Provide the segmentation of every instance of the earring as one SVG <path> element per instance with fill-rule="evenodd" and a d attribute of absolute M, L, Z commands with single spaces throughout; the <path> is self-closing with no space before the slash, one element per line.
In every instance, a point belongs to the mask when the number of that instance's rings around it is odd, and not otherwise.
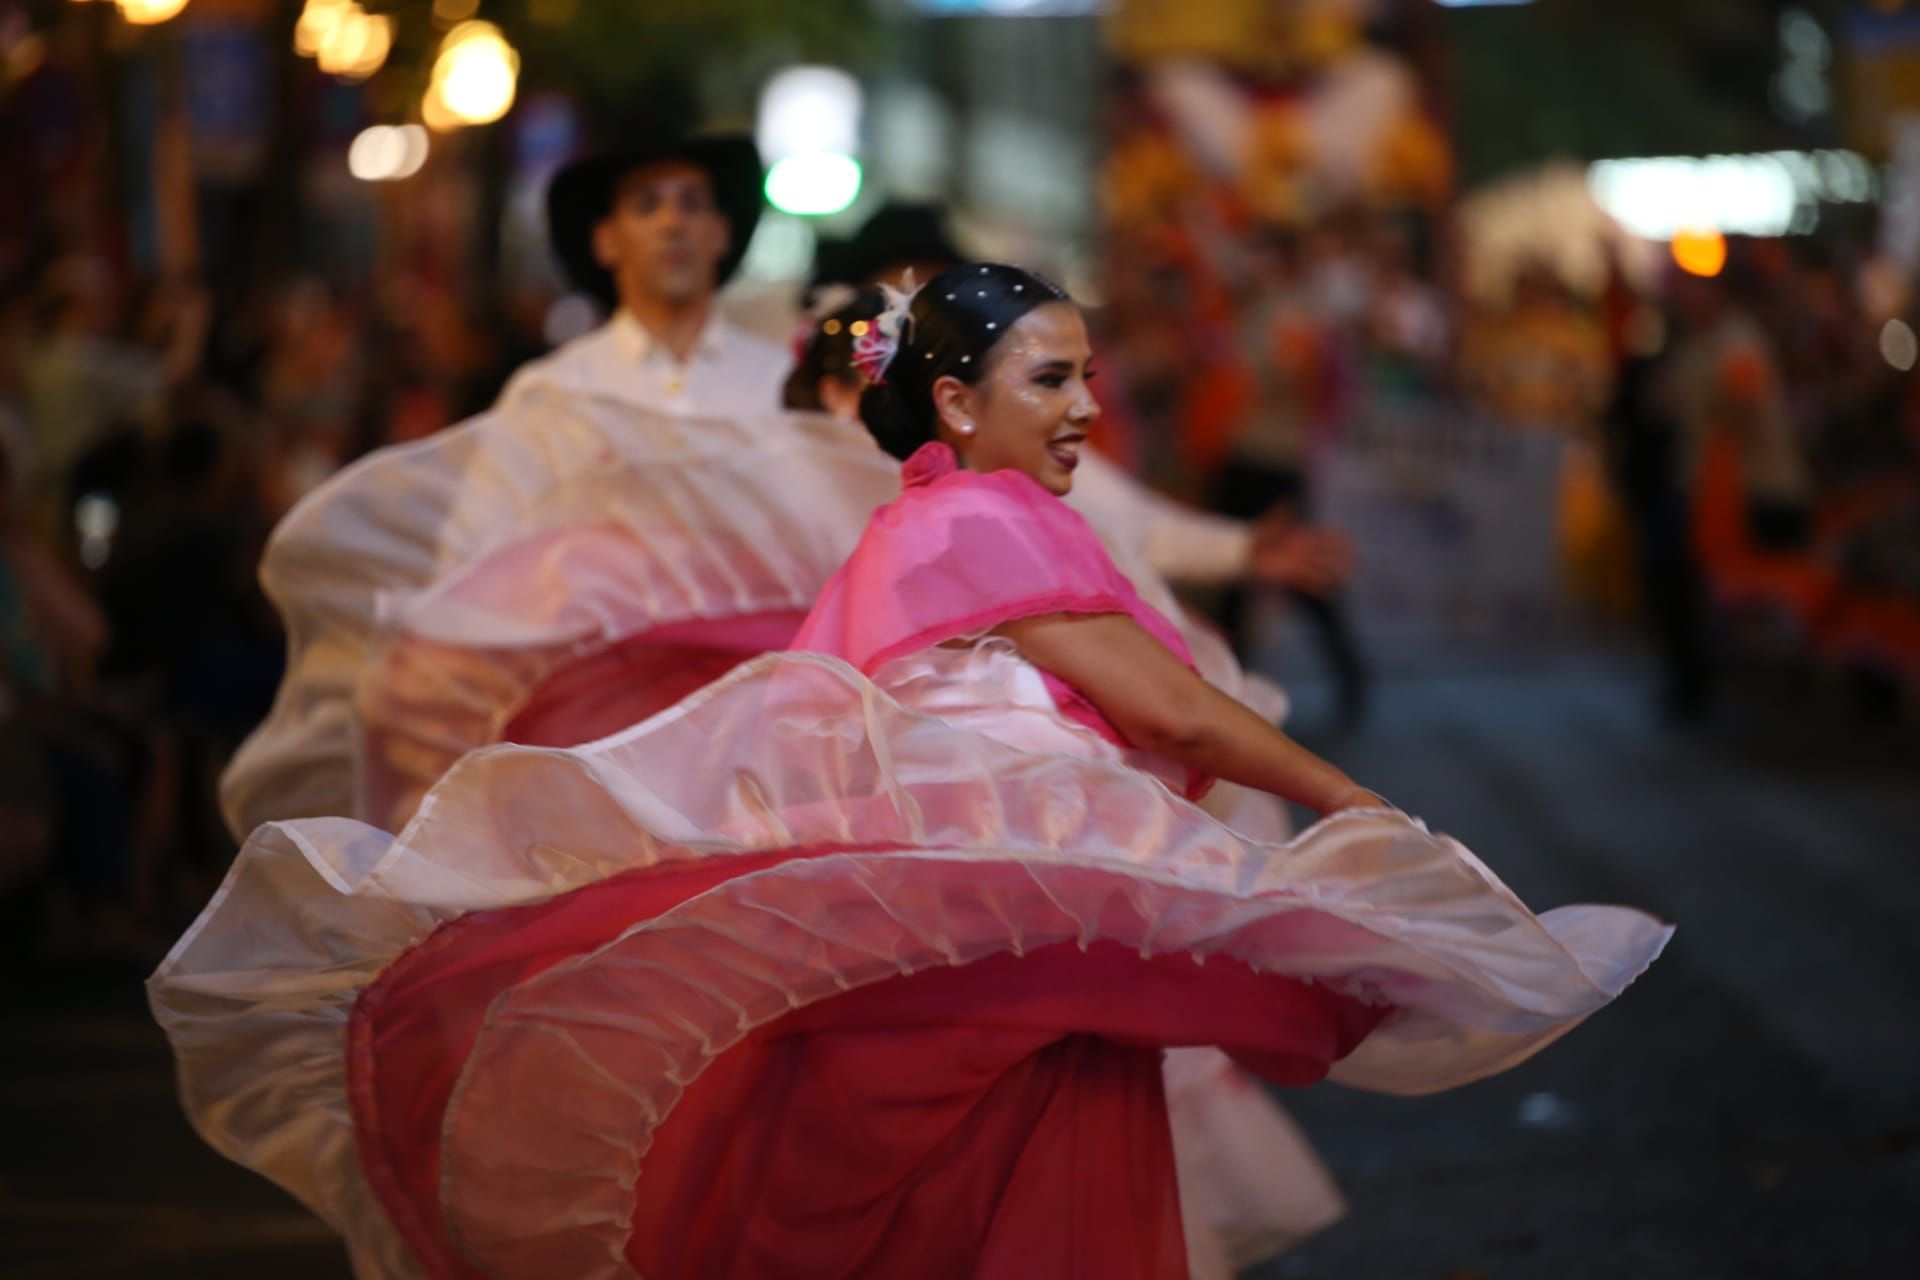
<path fill-rule="evenodd" d="M 974 424 L 970 422 L 964 422 L 955 429 L 963 436 L 971 436 L 975 430 Z"/>

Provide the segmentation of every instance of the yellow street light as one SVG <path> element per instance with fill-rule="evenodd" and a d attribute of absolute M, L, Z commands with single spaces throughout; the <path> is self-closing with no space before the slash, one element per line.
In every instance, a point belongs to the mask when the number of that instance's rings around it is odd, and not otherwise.
<path fill-rule="evenodd" d="M 294 32 L 294 47 L 297 54 L 307 57 L 317 57 L 349 11 L 358 7 L 354 0 L 306 0 Z"/>
<path fill-rule="evenodd" d="M 137 25 L 156 25 L 174 18 L 186 7 L 188 0 L 117 0 L 121 15 L 130 23 Z"/>
<path fill-rule="evenodd" d="M 443 41 L 431 78 L 441 100 L 453 116 L 467 124 L 486 124 L 501 118 L 511 106 L 516 95 L 519 56 L 495 25 L 474 20 L 455 27 Z"/>
<path fill-rule="evenodd" d="M 436 128 L 486 124 L 500 119 L 515 102 L 520 57 L 493 23 L 471 21 L 456 26 L 443 40 L 430 77 L 430 87 L 422 109 L 428 123 Z"/>
<path fill-rule="evenodd" d="M 390 16 L 369 14 L 355 6 L 349 8 L 334 26 L 318 50 L 317 60 L 322 72 L 348 79 L 365 79 L 379 70 L 390 52 L 393 38 L 394 21 Z"/>

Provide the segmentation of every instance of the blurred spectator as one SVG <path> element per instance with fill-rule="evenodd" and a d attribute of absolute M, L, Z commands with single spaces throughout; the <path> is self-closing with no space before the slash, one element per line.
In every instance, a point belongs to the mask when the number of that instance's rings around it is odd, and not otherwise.
<path fill-rule="evenodd" d="M 1372 356 L 1373 384 L 1383 391 L 1406 393 L 1436 390 L 1445 383 L 1452 342 L 1452 319 L 1442 293 L 1419 269 L 1410 236 L 1405 230 L 1383 224 L 1376 237 L 1376 289 L 1366 321 L 1365 336 Z"/>
<path fill-rule="evenodd" d="M 150 684 L 155 704 L 172 720 L 185 719 L 212 726 L 237 739 L 263 713 L 276 677 L 274 631 L 264 602 L 252 580 L 265 533 L 255 505 L 243 487 L 247 475 L 236 452 L 212 421 L 186 417 L 171 428 L 159 449 L 150 485 L 131 495 L 100 578 L 115 637 L 102 669 L 107 678 Z"/>
<path fill-rule="evenodd" d="M 49 476 L 60 475 L 113 422 L 147 417 L 159 406 L 170 372 L 166 353 L 137 347 L 120 336 L 120 309 L 113 283 L 103 262 L 77 254 L 54 264 L 43 278 L 35 331 L 22 357 L 27 416 L 33 430 L 34 466 Z"/>
<path fill-rule="evenodd" d="M 284 511 L 355 454 L 365 403 L 368 369 L 359 338 L 361 319 L 321 280 L 303 279 L 290 282 L 272 298 L 254 389 L 271 445 L 269 466 L 264 478 L 272 511 Z"/>
<path fill-rule="evenodd" d="M 1739 482 L 1753 539 L 1763 546 L 1777 549 L 1804 546 L 1809 535 L 1810 474 L 1806 449 L 1790 413 L 1775 347 L 1749 307 L 1749 296 L 1734 297 L 1746 276 L 1732 267 L 1725 278 L 1704 278 L 1675 270 L 1668 281 L 1675 330 L 1673 354 L 1664 371 L 1660 393 L 1681 428 L 1688 469 L 1696 470 L 1706 462 L 1710 439 L 1723 433 L 1734 445 L 1739 467 Z"/>
<path fill-rule="evenodd" d="M 1703 713 L 1712 697 L 1714 672 L 1708 656 L 1705 606 L 1692 536 L 1689 477 L 1682 425 L 1663 389 L 1671 374 L 1673 351 L 1667 337 L 1669 322 L 1657 308 L 1647 304 L 1627 327 L 1625 358 L 1605 420 L 1609 437 L 1609 454 L 1633 530 L 1642 606 L 1661 661 L 1663 676 L 1662 702 L 1670 714 L 1688 720 Z"/>
<path fill-rule="evenodd" d="M 7 704 L 17 710 L 28 699 L 53 693 L 65 686 L 70 672 L 88 670 L 105 646 L 107 636 L 105 619 L 80 582 L 67 570 L 26 519 L 24 479 L 14 462 L 20 451 L 10 432 L 0 433 L 0 682 Z"/>
<path fill-rule="evenodd" d="M 1556 502 L 1559 569 L 1576 599 L 1599 618 L 1626 616 L 1633 607 L 1630 537 L 1607 480 L 1601 420 L 1614 390 L 1616 338 L 1608 331 L 1618 296 L 1603 297 L 1597 306 L 1578 297 L 1546 263 L 1526 263 L 1516 275 L 1511 303 L 1504 310 L 1477 318 L 1468 328 L 1461 354 L 1461 379 L 1478 407 L 1508 428 L 1544 433 L 1564 442 Z"/>
<path fill-rule="evenodd" d="M 1477 318 L 1467 329 L 1461 350 L 1462 378 L 1469 393 L 1497 419 L 1517 427 L 1555 431 L 1577 436 L 1592 426 L 1608 399 L 1610 364 L 1606 333 L 1596 318 L 1583 312 L 1554 272 L 1543 264 L 1530 264 L 1518 272 L 1510 305 L 1503 311 Z"/>
<path fill-rule="evenodd" d="M 0 438 L 0 744 L 0 814 L 9 833 L 0 843 L 0 894 L 42 896 L 75 926 L 56 946 L 115 949 L 131 940 L 128 896 L 135 887 L 132 834 L 141 761 L 81 690 L 81 681 L 109 640 L 106 619 L 87 591 L 25 519 L 15 446 Z"/>
<path fill-rule="evenodd" d="M 1211 488 L 1212 506 L 1229 517 L 1298 523 L 1312 516 L 1308 480 L 1315 436 L 1325 437 L 1335 411 L 1335 350 L 1340 312 L 1330 315 L 1325 274 L 1316 282 L 1304 268 L 1299 238 L 1277 227 L 1258 236 L 1249 247 L 1248 288 L 1238 312 L 1236 358 L 1250 379 Z M 1286 594 L 1312 629 L 1335 680 L 1342 715 L 1351 722 L 1364 714 L 1368 675 L 1337 592 L 1293 589 Z M 1230 587 L 1223 597 L 1221 621 L 1243 661 L 1251 665 L 1252 607 L 1259 588 L 1243 583 Z M 1345 281 L 1357 288 L 1370 288 L 1371 275 L 1358 267 Z M 1355 303 L 1355 317 L 1365 308 L 1365 301 Z"/>

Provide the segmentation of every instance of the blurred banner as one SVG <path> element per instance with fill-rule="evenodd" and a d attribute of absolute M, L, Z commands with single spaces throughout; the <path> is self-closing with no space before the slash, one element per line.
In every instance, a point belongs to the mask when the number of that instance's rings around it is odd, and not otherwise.
<path fill-rule="evenodd" d="M 1368 570 L 1355 578 L 1354 602 L 1372 648 L 1406 652 L 1454 639 L 1511 643 L 1538 640 L 1569 622 L 1557 538 L 1568 443 L 1560 437 L 1521 433 L 1452 407 L 1385 407 L 1344 436 L 1322 463 L 1319 516 L 1352 536 L 1357 558 Z"/>

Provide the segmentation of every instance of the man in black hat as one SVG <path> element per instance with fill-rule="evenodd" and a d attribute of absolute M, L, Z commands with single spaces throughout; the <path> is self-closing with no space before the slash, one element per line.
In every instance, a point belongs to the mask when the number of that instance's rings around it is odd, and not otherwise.
<path fill-rule="evenodd" d="M 611 309 L 607 323 L 523 368 L 506 388 L 503 404 L 537 388 L 590 393 L 672 413 L 731 417 L 764 415 L 777 406 L 790 359 L 786 351 L 730 325 L 714 311 L 714 295 L 743 259 L 762 206 L 762 170 L 754 143 L 743 135 L 672 136 L 587 156 L 559 172 L 548 190 L 549 231 L 555 252 L 572 284 Z"/>

